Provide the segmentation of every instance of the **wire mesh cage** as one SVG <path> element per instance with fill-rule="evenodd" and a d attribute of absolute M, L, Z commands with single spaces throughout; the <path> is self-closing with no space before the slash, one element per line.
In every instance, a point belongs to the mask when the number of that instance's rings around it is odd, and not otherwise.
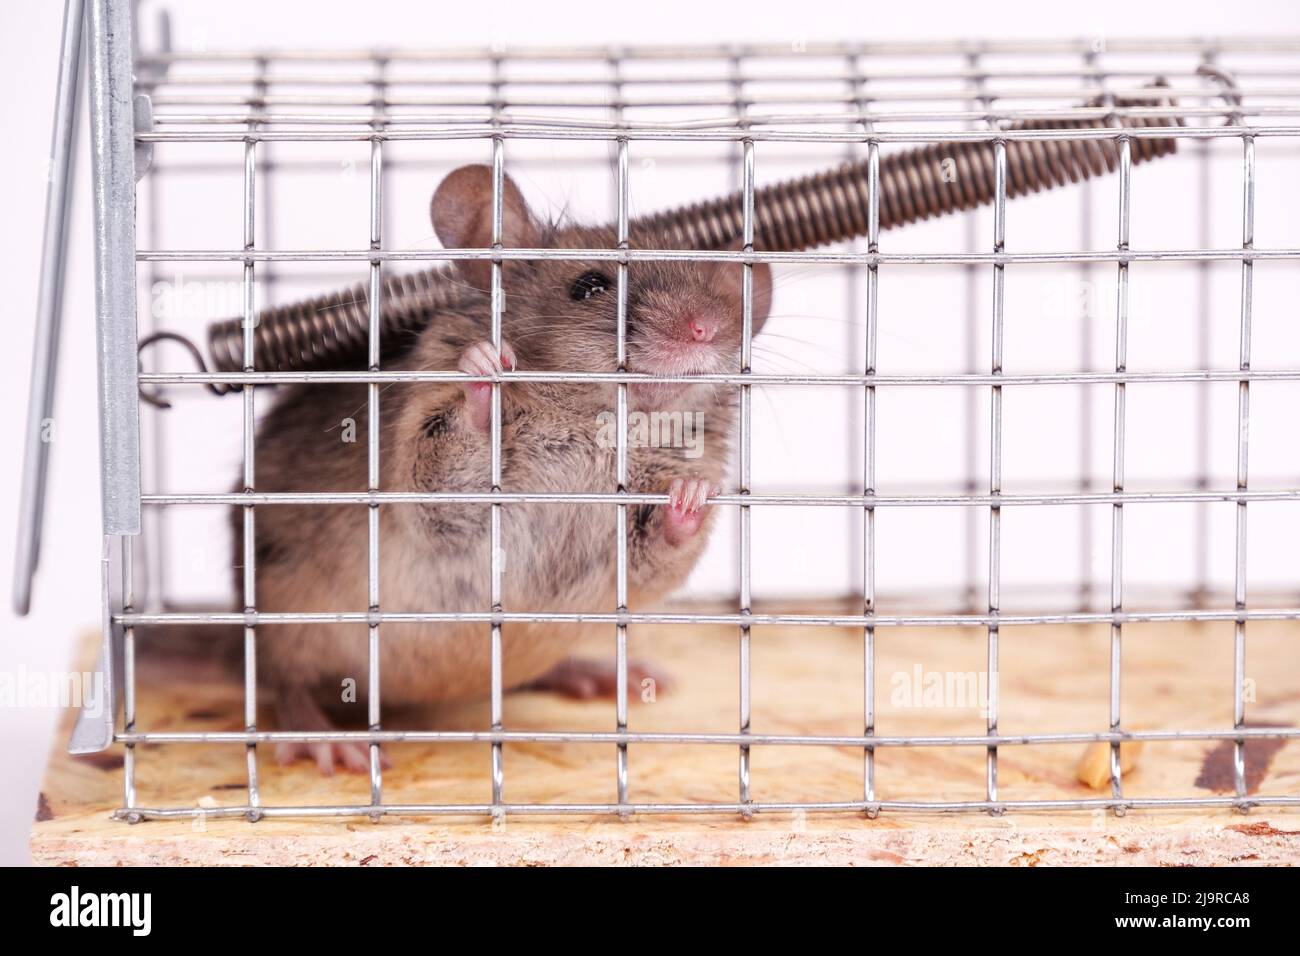
<path fill-rule="evenodd" d="M 1293 547 L 1300 468 L 1287 407 L 1296 400 L 1300 358 L 1279 303 L 1295 291 L 1294 168 L 1300 93 L 1300 39 L 947 42 L 452 50 L 168 50 L 164 31 L 132 48 L 129 4 L 90 3 L 105 506 L 105 635 L 101 666 L 119 678 L 123 714 L 81 720 L 73 748 L 125 745 L 124 820 L 189 816 L 195 810 L 137 798 L 137 756 L 183 746 L 246 748 L 244 801 L 206 814 L 257 817 L 550 813 L 692 813 L 1079 810 L 1300 804 L 1300 792 L 1255 793 L 1247 782 L 1247 741 L 1290 741 L 1300 732 L 1278 720 L 1249 724 L 1248 630 L 1267 620 L 1293 641 L 1299 588 Z M 710 502 L 721 524 L 682 602 L 639 607 L 629 599 L 628 526 L 640 509 L 670 505 L 669 490 L 629 484 L 629 392 L 649 377 L 628 367 L 629 275 L 660 262 L 722 263 L 741 274 L 736 367 L 658 378 L 714 386 L 735 398 L 731 477 Z M 455 298 L 451 267 L 486 263 L 490 341 L 499 351 L 509 320 L 512 262 L 603 263 L 619 289 L 611 372 L 505 370 L 495 376 L 391 361 Z M 617 426 L 610 478 L 602 490 L 510 488 L 502 406 L 511 389 L 537 382 L 610 385 Z M 393 488 L 381 483 L 381 405 L 385 391 L 421 382 L 489 385 L 489 478 L 480 488 Z M 258 421 L 283 386 L 361 387 L 366 487 L 298 492 L 258 488 Z M 137 636 L 144 630 L 242 630 L 243 729 L 166 730 L 137 724 Z M 259 721 L 258 657 L 284 625 L 353 629 L 364 645 L 366 730 L 268 729 Z M 629 630 L 728 627 L 735 651 L 733 729 L 630 727 Z M 617 679 L 607 727 L 512 728 L 504 716 L 510 631 L 530 625 L 604 632 Z M 603 609 L 510 605 L 505 512 L 563 504 L 609 512 L 614 599 Z M 266 607 L 258 602 L 259 517 L 288 506 L 363 512 L 364 607 Z M 474 610 L 393 606 L 386 597 L 381 510 L 457 504 L 486 513 L 485 605 Z M 489 720 L 470 729 L 393 728 L 386 720 L 380 650 L 403 628 L 475 627 L 486 650 Z M 882 640 L 977 632 L 988 689 L 980 727 L 966 733 L 894 733 L 879 724 Z M 1225 723 L 1134 729 L 1122 693 L 1126 636 L 1148 624 L 1217 625 L 1231 651 L 1219 673 Z M 848 732 L 765 732 L 754 719 L 753 653 L 773 628 L 801 628 L 812 659 L 826 629 L 854 635 L 860 693 Z M 1008 630 L 1033 626 L 1045 641 L 1071 628 L 1104 631 L 1106 698 L 1094 724 L 1001 729 L 998 688 Z M 351 803 L 268 799 L 259 783 L 269 745 L 352 743 L 367 748 L 368 796 Z M 484 747 L 485 799 L 472 803 L 390 798 L 382 749 L 410 743 Z M 583 746 L 609 756 L 610 801 L 511 800 L 506 754 L 527 744 Z M 1131 793 L 1121 768 L 1122 743 L 1222 743 L 1232 748 L 1229 793 Z M 712 747 L 736 754 L 732 799 L 639 800 L 630 747 Z M 1104 795 L 1019 796 L 998 783 L 1007 750 L 1090 744 L 1106 750 Z M 427 233 L 430 188 L 463 163 L 485 164 L 491 175 L 490 243 L 484 248 L 441 248 Z M 751 754 L 762 748 L 821 748 L 860 761 L 856 790 L 771 800 L 751 780 Z M 610 228 L 608 245 L 514 248 L 504 233 L 511 175 L 536 199 Z M 896 753 L 954 747 L 980 759 L 979 795 L 925 787 L 891 795 L 876 774 Z M 236 512 L 236 610 L 228 610 L 220 523 Z M 164 343 L 136 354 L 159 334 L 198 338 L 210 322 L 207 358 Z M 775 271 L 771 321 L 756 329 L 761 268 Z M 220 463 L 234 448 L 242 467 L 234 492 Z M 137 394 L 176 405 L 137 418 Z M 797 674 L 764 680 L 774 694 Z"/>

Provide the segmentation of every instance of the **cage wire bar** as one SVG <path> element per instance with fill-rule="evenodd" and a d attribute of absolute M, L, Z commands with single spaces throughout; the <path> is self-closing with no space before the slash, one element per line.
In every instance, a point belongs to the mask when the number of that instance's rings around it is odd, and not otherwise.
<path fill-rule="evenodd" d="M 1245 741 L 1300 739 L 1298 728 L 1246 726 L 1243 687 L 1248 620 L 1300 621 L 1300 607 L 1251 607 L 1247 600 L 1246 514 L 1249 501 L 1300 501 L 1298 487 L 1251 489 L 1247 479 L 1250 383 L 1300 380 L 1300 369 L 1252 369 L 1250 349 L 1253 264 L 1300 259 L 1300 248 L 1254 248 L 1255 139 L 1300 136 L 1300 67 L 1246 67 L 1237 77 L 1283 82 L 1260 93 L 1291 101 L 1278 107 L 1236 98 L 1228 106 L 1116 107 L 1117 81 L 1150 81 L 1152 70 L 1104 67 L 1091 41 L 809 45 L 807 53 L 834 58 L 843 67 L 809 76 L 759 70 L 762 61 L 790 54 L 784 47 L 564 49 L 504 51 L 247 51 L 141 54 L 139 84 L 159 106 L 196 110 L 157 115 L 155 128 L 134 133 L 136 143 L 239 143 L 243 150 L 243 249 L 136 249 L 132 230 L 96 239 L 101 257 L 129 244 L 130 288 L 100 284 L 100 327 L 134 345 L 134 264 L 237 261 L 242 267 L 244 367 L 239 373 L 144 371 L 137 380 L 148 387 L 227 384 L 243 388 L 243 490 L 229 493 L 139 492 L 139 446 L 106 447 L 106 580 L 108 664 L 117 634 L 123 651 L 123 718 L 110 739 L 126 746 L 122 819 L 192 817 L 192 807 L 140 807 L 136 792 L 136 747 L 157 744 L 243 745 L 247 761 L 247 805 L 201 810 L 208 817 L 308 817 L 479 814 L 498 820 L 509 814 L 755 813 L 765 811 L 973 811 L 1300 806 L 1300 794 L 1249 794 L 1245 782 Z M 742 269 L 740 369 L 734 373 L 665 377 L 666 381 L 706 381 L 738 391 L 739 472 L 736 490 L 709 500 L 739 513 L 737 599 L 734 612 L 650 612 L 628 608 L 628 508 L 668 503 L 668 496 L 628 488 L 628 386 L 646 379 L 627 370 L 628 272 L 642 261 L 727 262 Z M 489 261 L 491 341 L 501 349 L 506 262 L 543 259 L 607 261 L 618 270 L 616 373 L 505 371 L 488 378 L 456 372 L 383 370 L 380 336 L 383 278 L 389 262 Z M 503 491 L 502 389 L 518 382 L 597 382 L 615 385 L 618 426 L 614 488 L 604 493 Z M 970 141 L 994 144 L 996 181 L 990 251 L 887 253 L 879 249 L 881 148 L 892 144 Z M 281 372 L 255 369 L 253 336 L 257 271 L 292 262 L 361 262 L 369 269 L 367 368 L 358 372 Z M 367 385 L 367 487 L 365 492 L 271 493 L 256 490 L 255 464 L 256 387 L 294 382 Z M 1118 233 L 1114 250 L 1091 250 L 1087 220 L 1078 251 L 1006 252 L 1007 143 L 1055 138 L 1115 143 L 1118 147 Z M 542 612 L 502 606 L 502 509 L 519 504 L 585 504 L 615 513 L 616 602 L 608 613 Z M 503 725 L 502 630 L 523 622 L 606 625 L 613 631 L 617 682 L 613 731 L 517 731 Z M 481 492 L 398 492 L 381 490 L 380 388 L 409 381 L 490 383 L 490 488 Z M 879 735 L 876 724 L 876 639 L 879 627 L 978 627 L 984 629 L 991 696 L 984 734 Z M 862 374 L 765 373 L 752 370 L 753 265 L 760 262 L 835 265 L 866 280 L 860 308 L 865 326 Z M 753 249 L 757 151 L 786 141 L 867 150 L 869 227 L 864 250 L 773 253 Z M 1233 622 L 1233 727 L 1126 731 L 1120 718 L 1123 626 L 1139 622 Z M 628 727 L 628 627 L 642 624 L 722 624 L 738 631 L 739 708 L 736 733 L 634 732 Z M 258 628 L 284 622 L 368 625 L 368 729 L 363 731 L 269 731 L 256 724 Z M 607 142 L 614 158 L 615 249 L 506 249 L 503 200 L 507 143 L 516 140 Z M 1020 624 L 1109 626 L 1109 726 L 1104 730 L 1007 734 L 998 725 L 997 690 L 1001 628 Z M 367 508 L 367 609 L 347 612 L 261 612 L 256 597 L 255 509 L 289 504 Z M 744 199 L 742 248 L 728 252 L 631 248 L 629 155 L 636 143 L 709 142 L 739 150 L 733 166 Z M 862 734 L 771 734 L 752 727 L 751 664 L 753 629 L 776 626 L 850 627 L 862 635 Z M 1203 471 L 1194 490 L 1129 491 L 1124 478 L 1125 400 L 1129 384 L 1238 383 L 1236 487 L 1215 489 Z M 406 611 L 382 606 L 379 573 L 381 509 L 424 503 L 477 503 L 490 511 L 490 607 L 474 612 Z M 861 494 L 759 493 L 752 490 L 752 388 L 757 385 L 838 387 L 861 396 Z M 1225 137 L 1242 141 L 1242 240 L 1239 249 L 1212 249 L 1204 227 L 1193 248 L 1130 249 L 1131 142 L 1146 136 L 1198 143 L 1200 176 L 1209 183 L 1208 145 Z M 878 373 L 880 266 L 960 265 L 971 303 L 979 269 L 992 269 L 989 371 L 907 374 Z M 482 623 L 490 648 L 490 727 L 464 731 L 384 729 L 380 704 L 380 653 L 384 624 L 442 622 Z M 986 509 L 989 533 L 986 611 L 882 614 L 877 611 L 877 508 Z M 923 386 L 989 389 L 989 492 L 978 493 L 973 466 L 959 494 L 877 492 L 878 390 Z M 1236 530 L 1233 607 L 1132 608 L 1124 601 L 1123 524 L 1125 505 L 1234 503 Z M 1069 265 L 1082 275 L 1113 262 L 1117 276 L 1114 371 L 1094 369 L 1086 352 L 1070 372 L 1006 373 L 1003 368 L 1006 270 L 1035 262 Z M 1110 609 L 1006 613 L 1001 610 L 1003 508 L 1109 505 L 1112 520 Z M 759 613 L 752 608 L 753 507 L 830 507 L 861 515 L 861 613 Z M 1072 490 L 1035 494 L 1002 492 L 1003 398 L 1005 388 L 1101 385 L 1113 389 L 1112 489 L 1095 491 L 1086 473 Z M 492 224 L 490 249 L 394 250 L 384 241 L 386 201 L 390 141 L 484 141 L 491 148 Z M 136 726 L 136 635 L 140 626 L 234 625 L 243 629 L 244 730 L 215 732 L 161 731 Z M 264 225 L 269 218 L 266 143 L 367 142 L 370 150 L 368 247 L 303 250 L 258 247 L 255 231 L 260 174 Z M 237 507 L 243 516 L 242 612 L 178 610 L 160 593 L 139 609 L 128 522 L 131 512 L 203 505 Z M 1194 262 L 1201 277 L 1200 369 L 1129 372 L 1126 351 L 1131 266 L 1160 260 Z M 259 792 L 257 746 L 285 742 L 355 742 L 369 746 L 369 802 L 320 806 L 266 805 Z M 511 803 L 504 790 L 504 745 L 527 742 L 614 746 L 617 796 L 613 803 Z M 380 745 L 400 742 L 486 743 L 491 745 L 490 798 L 478 804 L 385 803 Z M 705 744 L 738 749 L 736 802 L 638 803 L 629 799 L 630 744 Z M 1119 764 L 1120 744 L 1131 741 L 1233 741 L 1234 795 L 1126 797 Z M 762 801 L 751 789 L 750 754 L 754 746 L 848 747 L 864 755 L 861 800 Z M 1110 795 L 1084 799 L 1014 799 L 997 787 L 1001 747 L 1098 743 L 1110 746 Z M 898 747 L 973 747 L 987 753 L 984 799 L 891 799 L 876 788 L 877 755 Z M 129 5 L 121 0 L 94 0 L 90 19 L 96 142 L 130 138 L 126 115 L 105 109 L 105 83 L 122 77 L 122 49 L 111 28 L 129 25 Z M 1241 263 L 1240 359 L 1235 369 L 1208 368 L 1208 263 Z M 514 96 L 512 86 L 576 83 L 563 75 L 522 79 L 506 72 L 507 63 L 604 63 L 608 95 L 596 102 Z M 1224 52 L 1300 54 L 1300 38 L 1246 41 L 1109 41 L 1103 52 L 1193 54 L 1212 64 Z M 1062 98 L 1052 80 L 1079 81 L 1068 97 L 1101 96 L 1107 128 L 1021 131 L 1002 128 L 1015 119 L 1096 116 L 1095 107 L 999 109 L 999 100 Z M 693 78 L 628 70 L 630 62 L 716 61 L 728 96 L 632 95 L 641 83 L 690 89 Z M 97 209 L 133 224 L 119 145 L 96 159 Z M 450 97 L 402 93 L 422 78 L 392 72 L 394 64 L 486 64 L 487 80 L 442 76 L 437 85 L 466 88 Z M 965 101 L 965 109 L 916 110 L 907 94 L 879 83 L 907 76 L 954 81 L 955 88 L 923 98 Z M 648 123 L 629 118 L 634 107 L 725 106 L 733 115 L 712 121 Z M 136 373 L 100 347 L 106 385 L 133 399 L 105 416 L 106 435 L 134 408 Z M 370 64 L 363 97 L 339 91 L 355 78 L 279 72 L 284 63 Z M 946 70 L 872 70 L 870 56 L 959 56 L 964 66 Z M 1048 53 L 1078 57 L 1077 68 L 1030 69 L 986 66 L 984 56 Z M 562 120 L 514 115 L 513 110 L 533 106 L 600 107 L 610 119 Z M 841 82 L 843 94 L 762 94 L 757 85 L 775 78 L 791 87 L 816 80 Z M 1174 96 L 1210 98 L 1196 71 L 1164 70 Z M 180 75 L 172 68 L 196 62 L 210 66 L 249 65 L 250 77 Z M 1179 116 L 1181 127 L 1121 128 L 1127 116 Z M 401 113 L 399 109 L 482 107 L 484 115 Z M 881 123 L 948 122 L 945 131 L 881 129 Z M 844 105 L 834 114 L 782 112 L 806 103 Z M 313 95 L 272 93 L 283 81 L 325 90 Z M 249 93 L 193 92 L 247 80 Z M 1086 343 L 1090 316 L 1080 316 L 1080 342 Z M 1015 80 L 1044 84 L 1027 89 L 1001 87 Z M 311 106 L 316 114 L 278 111 Z"/>
<path fill-rule="evenodd" d="M 738 492 L 742 502 L 739 506 L 739 610 L 741 618 L 739 637 L 739 718 L 741 738 L 751 733 L 752 635 L 748 618 L 752 611 L 752 516 L 747 502 L 752 478 L 752 385 L 744 380 L 752 371 L 753 302 L 752 263 L 746 261 L 742 266 L 741 382 L 738 438 L 740 455 Z M 753 253 L 754 233 L 755 156 L 753 140 L 747 138 L 742 141 L 742 245 L 745 253 Z M 742 744 L 739 750 L 739 803 L 746 808 L 752 804 L 750 770 L 751 753 L 748 744 Z M 741 58 L 733 55 L 732 64 L 736 77 L 733 83 L 737 124 L 741 129 L 747 128 L 747 105 L 745 101 Z"/>
<path fill-rule="evenodd" d="M 381 433 L 379 384 L 372 382 L 367 385 L 367 487 L 372 493 L 380 489 L 380 437 Z M 383 206 L 382 200 L 383 141 L 377 137 L 371 143 L 369 176 L 370 246 L 373 251 L 379 249 L 382 243 Z M 367 573 L 368 607 L 373 613 L 380 610 L 380 513 L 378 502 L 370 504 L 367 513 Z M 368 694 L 367 699 L 369 730 L 381 730 L 380 623 L 376 619 L 368 627 Z M 370 371 L 380 371 L 382 287 L 381 277 L 382 261 L 373 259 L 370 263 L 368 362 Z M 369 747 L 371 804 L 378 806 L 382 801 L 382 775 L 379 745 L 372 742 Z M 382 129 L 381 122 L 376 122 L 376 130 Z"/>
<path fill-rule="evenodd" d="M 1251 135 L 1242 135 L 1243 154 L 1242 251 L 1252 249 L 1254 240 L 1255 168 L 1255 142 Z M 1243 611 L 1246 607 L 1247 577 L 1247 501 L 1239 498 L 1236 508 L 1236 548 L 1234 574 L 1234 596 L 1236 609 Z M 1243 378 L 1238 387 L 1237 483 L 1238 491 L 1246 490 L 1248 479 L 1248 447 L 1250 404 L 1250 381 Z M 1253 279 L 1253 262 L 1243 258 L 1241 269 L 1240 369 L 1244 372 L 1250 368 Z M 1244 698 L 1246 621 L 1239 617 L 1234 624 L 1234 726 L 1241 730 L 1245 721 L 1245 703 Z M 1239 737 L 1234 740 L 1233 762 L 1235 790 L 1239 799 L 1246 796 L 1244 739 Z"/>
<path fill-rule="evenodd" d="M 863 797 L 870 819 L 878 815 L 875 780 L 875 750 L 870 741 L 875 735 L 875 668 L 876 626 L 874 622 L 876 607 L 876 517 L 874 504 L 866 504 L 863 510 L 863 615 L 866 620 L 863 629 L 864 651 L 864 736 L 868 742 L 864 747 L 864 764 Z M 873 262 L 867 266 L 866 315 L 864 371 L 869 380 L 864 389 L 864 467 L 863 490 L 864 499 L 875 497 L 877 400 L 876 385 L 870 379 L 875 375 L 878 322 L 879 265 Z M 868 218 L 867 247 L 869 253 L 878 253 L 880 168 L 879 143 L 873 139 L 868 140 Z M 870 136 L 875 129 L 869 120 L 864 122 L 864 131 Z"/>
<path fill-rule="evenodd" d="M 962 267 L 965 288 L 964 371 L 974 374 L 980 367 L 979 317 L 980 305 L 978 292 L 980 266 L 967 262 Z M 978 425 L 979 414 L 977 389 L 964 389 L 964 451 L 966 478 L 963 491 L 974 495 L 980 487 Z M 966 592 L 964 605 L 967 610 L 975 610 L 980 604 L 978 523 L 981 516 L 976 509 L 967 509 L 965 513 L 965 556 Z M 969 85 L 978 96 L 976 102 L 985 110 L 989 110 L 993 103 L 985 93 L 986 77 L 980 72 L 981 54 L 973 50 L 966 56 L 966 65 L 973 75 Z M 964 251 L 975 252 L 982 247 L 977 219 L 971 215 L 964 224 Z M 979 129 L 986 125 L 972 119 L 963 125 L 969 129 Z"/>
<path fill-rule="evenodd" d="M 256 524 L 255 505 L 242 507 L 242 585 L 244 610 L 256 610 Z M 245 251 L 250 251 L 256 247 L 256 179 L 257 175 L 256 142 L 249 140 L 244 143 L 243 198 L 243 239 Z M 242 389 L 243 485 L 246 492 L 256 491 L 255 466 L 255 384 Z M 245 371 L 254 371 L 255 289 L 255 262 L 251 259 L 244 262 L 242 271 L 243 319 L 243 358 Z M 244 718 L 248 730 L 256 730 L 256 656 L 257 634 L 255 623 L 244 627 Z M 255 818 L 259 802 L 257 783 L 257 758 L 255 745 L 247 745 L 246 750 L 247 788 L 250 817 Z M 264 74 L 265 64 L 259 61 L 258 72 Z M 250 131 L 257 126 L 250 122 Z"/>
<path fill-rule="evenodd" d="M 629 149 L 627 140 L 621 137 L 616 144 L 616 239 L 619 250 L 625 252 L 629 249 L 630 216 Z M 616 626 L 615 664 L 616 668 L 615 707 L 616 730 L 622 735 L 628 731 L 628 642 L 627 623 L 620 621 Z M 624 501 L 618 505 L 616 515 L 616 611 L 621 614 L 628 612 L 628 504 Z M 616 385 L 616 482 L 619 495 L 626 497 L 629 482 L 627 436 L 628 418 L 627 383 L 621 382 Z M 616 361 L 620 373 L 627 370 L 628 263 L 621 259 L 617 265 L 616 314 Z M 628 802 L 629 756 L 626 742 L 618 743 L 616 761 L 616 797 L 621 816 L 626 816 L 624 808 Z M 610 57 L 611 86 L 618 98 L 622 96 L 622 69 L 620 57 L 615 55 Z M 621 119 L 621 108 L 615 106 L 615 117 Z"/>
<path fill-rule="evenodd" d="M 494 615 L 490 628 L 490 664 L 491 726 L 495 732 L 503 729 L 502 623 L 494 617 L 502 611 L 502 588 L 501 503 L 494 499 L 490 506 L 491 609 Z M 504 139 L 495 135 L 492 139 L 492 217 L 491 240 L 493 253 L 499 253 L 503 246 L 504 158 Z M 498 377 L 493 376 L 490 395 L 490 451 L 491 489 L 494 497 L 502 491 L 501 404 L 501 384 Z M 500 356 L 502 347 L 502 314 L 504 309 L 501 258 L 493 256 L 491 270 L 491 340 L 495 354 Z M 491 755 L 492 767 L 491 786 L 494 823 L 502 819 L 504 776 L 503 749 L 501 742 L 493 741 Z M 494 84 L 500 78 L 500 60 L 494 56 L 492 64 Z M 493 124 L 497 123 L 495 106 Z"/>
<path fill-rule="evenodd" d="M 1003 351 L 1005 263 L 995 262 L 993 266 L 991 347 L 990 422 L 990 475 L 988 600 L 990 620 L 987 626 L 987 732 L 991 738 L 998 732 L 999 624 L 1001 577 L 1001 507 L 1000 503 L 1002 459 L 1002 388 L 999 379 L 1002 373 Z M 995 144 L 996 187 L 994 209 L 993 250 L 996 255 L 1004 250 L 1007 164 L 1005 141 L 997 140 Z M 998 793 L 998 753 L 996 744 L 990 744 L 986 752 L 986 802 L 995 807 Z"/>
<path fill-rule="evenodd" d="M 1121 259 L 1117 265 L 1115 368 L 1117 374 L 1126 371 L 1129 303 L 1129 263 Z M 1113 412 L 1113 491 L 1120 494 L 1124 489 L 1124 460 L 1126 425 L 1126 384 L 1118 380 L 1114 385 Z M 1111 624 L 1110 642 L 1109 713 L 1111 731 L 1119 731 L 1121 723 L 1122 622 L 1116 621 Z M 1112 508 L 1111 591 L 1111 610 L 1118 612 L 1123 609 L 1123 502 L 1116 501 Z M 1117 249 L 1123 253 L 1129 247 L 1131 151 L 1129 139 L 1122 139 L 1118 189 L 1119 199 Z M 1112 795 L 1117 800 L 1122 794 L 1120 745 L 1112 741 L 1109 753 L 1109 761 Z"/>
<path fill-rule="evenodd" d="M 1078 427 L 1079 431 L 1078 462 L 1079 471 L 1077 488 L 1080 493 L 1090 492 L 1093 486 L 1092 463 L 1092 435 L 1093 411 L 1088 390 L 1084 388 L 1080 390 Z M 1087 509 L 1079 509 L 1079 552 L 1080 606 L 1088 606 L 1092 597 L 1093 583 L 1090 566 L 1093 541 L 1093 529 Z M 1094 324 L 1090 299 L 1078 311 L 1078 370 L 1085 372 L 1091 370 L 1093 362 L 1092 332 Z M 1093 241 L 1093 184 L 1089 182 L 1079 183 L 1079 248 L 1091 248 Z M 1088 288 L 1096 266 L 1084 263 L 1078 266 L 1077 273 L 1083 288 Z M 1096 69 L 1097 52 L 1093 50 L 1083 54 L 1083 61 L 1088 68 Z M 1201 367 L 1206 367 L 1210 364 L 1207 359 Z"/>
<path fill-rule="evenodd" d="M 167 570 L 169 561 L 167 510 L 154 508 L 142 512 L 142 530 L 137 550 L 146 572 L 145 599 L 164 601 L 170 590 Z M 148 471 L 153 487 L 166 487 L 168 483 L 167 457 L 168 436 L 166 416 L 152 415 L 142 421 L 142 437 L 148 449 Z M 146 203 L 145 214 L 137 213 L 138 224 L 143 221 L 150 245 L 160 245 L 161 228 L 159 176 L 150 176 L 142 181 Z M 133 44 L 137 65 L 137 88 L 149 88 L 150 73 L 166 73 L 166 65 L 150 68 L 140 65 L 139 17 L 133 17 Z M 169 20 L 164 13 L 160 15 L 157 43 L 162 51 L 170 50 L 170 29 Z M 145 263 L 145 272 L 150 290 L 157 288 L 163 271 L 159 262 Z M 158 357 L 147 352 L 140 355 L 141 372 L 155 371 L 161 368 Z M 150 335 L 163 331 L 160 318 L 150 310 L 144 320 Z M 263 284 L 267 283 L 267 274 L 274 266 L 267 266 L 263 270 Z M 262 152 L 264 170 L 267 165 L 267 149 Z"/>

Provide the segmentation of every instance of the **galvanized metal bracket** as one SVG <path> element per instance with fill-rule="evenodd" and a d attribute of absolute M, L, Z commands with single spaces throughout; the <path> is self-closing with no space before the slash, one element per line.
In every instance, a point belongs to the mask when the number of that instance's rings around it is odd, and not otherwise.
<path fill-rule="evenodd" d="M 123 608 L 125 600 L 124 551 L 130 539 L 124 536 L 104 536 L 101 555 L 102 631 L 101 642 L 94 669 L 97 680 L 93 681 L 85 696 L 68 744 L 68 752 L 75 754 L 94 753 L 106 749 L 113 743 L 117 712 L 121 696 L 122 659 L 124 644 L 122 627 L 114 621 L 115 610 Z"/>
<path fill-rule="evenodd" d="M 152 101 L 149 94 L 137 92 L 134 98 L 134 126 L 136 133 L 151 132 L 154 128 Z M 135 180 L 137 184 L 151 168 L 154 149 L 152 142 L 136 140 L 134 150 Z"/>
<path fill-rule="evenodd" d="M 102 641 L 95 670 L 103 677 L 83 706 L 68 745 L 72 753 L 103 751 L 114 742 L 120 663 L 125 641 L 118 617 L 130 600 L 128 548 L 141 527 L 141 462 L 136 341 L 136 129 L 142 115 L 148 123 L 152 111 L 134 95 L 130 0 L 90 0 L 88 19 L 94 214 L 96 318 L 99 398 L 101 501 L 104 539 L 101 559 Z"/>
<path fill-rule="evenodd" d="M 131 4 L 126 0 L 91 0 L 89 30 L 92 151 L 94 174 L 95 276 L 100 432 L 101 499 L 104 535 L 139 534 L 141 527 L 141 461 L 137 348 L 135 110 L 131 21 Z"/>

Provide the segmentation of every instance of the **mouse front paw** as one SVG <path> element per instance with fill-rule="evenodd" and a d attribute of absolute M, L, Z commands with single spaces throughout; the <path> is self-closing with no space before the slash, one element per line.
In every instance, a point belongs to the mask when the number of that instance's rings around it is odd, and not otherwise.
<path fill-rule="evenodd" d="M 693 538 L 704 522 L 706 505 L 709 497 L 720 492 L 720 486 L 703 478 L 676 478 L 669 487 L 669 502 L 665 509 L 664 533 L 669 545 L 678 546 Z"/>
<path fill-rule="evenodd" d="M 504 370 L 517 368 L 516 356 L 511 346 L 503 340 L 499 352 L 491 342 L 481 341 L 468 346 L 458 361 L 458 370 L 466 374 L 495 377 Z M 484 382 L 463 382 L 462 387 L 466 396 L 469 421 L 477 430 L 486 432 L 490 426 L 491 384 Z"/>

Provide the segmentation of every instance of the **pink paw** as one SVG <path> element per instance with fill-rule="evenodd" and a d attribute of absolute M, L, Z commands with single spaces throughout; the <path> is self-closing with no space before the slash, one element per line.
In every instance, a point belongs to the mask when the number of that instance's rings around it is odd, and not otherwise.
<path fill-rule="evenodd" d="M 302 757 L 315 761 L 321 775 L 332 776 L 336 764 L 353 773 L 370 773 L 369 745 L 364 743 L 342 742 L 281 742 L 277 743 L 275 750 L 276 761 L 281 766 L 289 766 Z M 380 751 L 380 764 L 383 769 L 391 768 L 391 760 Z"/>
<path fill-rule="evenodd" d="M 666 509 L 665 535 L 669 544 L 675 546 L 683 544 L 697 533 L 705 517 L 704 507 L 710 496 L 719 493 L 720 488 L 704 479 L 698 478 L 683 479 L 677 478 L 671 484 L 669 490 L 669 502 Z"/>
<path fill-rule="evenodd" d="M 370 768 L 369 744 L 360 742 L 348 741 L 278 741 L 275 748 L 276 763 L 286 767 L 301 758 L 313 760 L 322 775 L 332 775 L 336 764 L 351 772 L 368 773 Z M 276 704 L 281 729 L 308 732 L 334 730 L 334 724 L 310 692 L 300 687 L 281 688 Z M 392 763 L 380 750 L 380 768 L 388 768 Z"/>
<path fill-rule="evenodd" d="M 547 691 L 576 699 L 585 700 L 600 697 L 615 698 L 617 687 L 617 670 L 613 660 L 572 658 L 562 662 L 545 674 L 519 689 L 524 690 Z M 627 663 L 628 696 L 635 697 L 641 694 L 649 680 L 658 692 L 669 690 L 671 686 L 668 676 L 653 665 L 631 658 Z"/>
<path fill-rule="evenodd" d="M 495 379 L 502 370 L 515 368 L 517 363 L 515 353 L 509 344 L 503 341 L 499 355 L 492 342 L 482 341 L 470 345 L 462 354 L 458 364 L 458 370 L 467 374 L 489 376 Z M 467 382 L 461 384 L 465 391 L 470 420 L 474 427 L 481 431 L 486 431 L 490 425 L 491 383 Z"/>

